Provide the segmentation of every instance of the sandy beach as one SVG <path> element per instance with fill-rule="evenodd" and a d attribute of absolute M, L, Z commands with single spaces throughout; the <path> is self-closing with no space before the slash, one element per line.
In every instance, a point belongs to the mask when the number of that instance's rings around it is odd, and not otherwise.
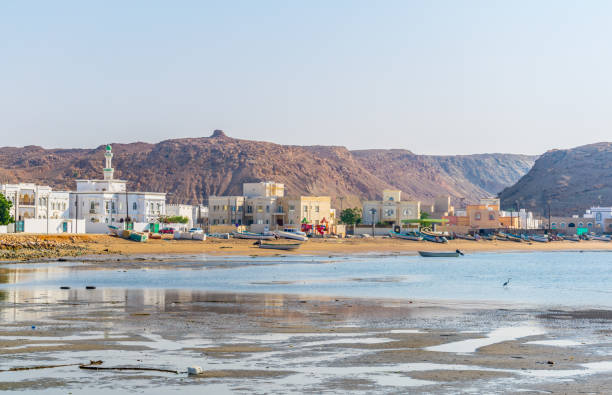
<path fill-rule="evenodd" d="M 0 260 L 13 261 L 35 260 L 47 257 L 54 258 L 65 256 L 100 255 L 118 254 L 123 255 L 196 254 L 244 256 L 253 255 L 261 256 L 286 255 L 310 255 L 367 254 L 371 253 L 388 254 L 413 254 L 420 250 L 435 251 L 453 251 L 458 249 L 466 253 L 481 252 L 536 251 L 612 251 L 612 243 L 597 241 L 558 241 L 546 243 L 529 242 L 452 240 L 445 244 L 426 242 L 417 242 L 385 238 L 311 239 L 295 251 L 283 251 L 259 249 L 252 240 L 231 239 L 227 240 L 210 238 L 205 241 L 175 240 L 168 237 L 160 240 L 149 240 L 145 244 L 106 235 L 25 235 L 0 235 Z M 14 244 L 17 240 L 22 242 L 17 248 L 6 248 L 7 240 Z M 281 243 L 290 241 L 282 239 Z M 52 243 L 49 247 L 44 243 Z"/>

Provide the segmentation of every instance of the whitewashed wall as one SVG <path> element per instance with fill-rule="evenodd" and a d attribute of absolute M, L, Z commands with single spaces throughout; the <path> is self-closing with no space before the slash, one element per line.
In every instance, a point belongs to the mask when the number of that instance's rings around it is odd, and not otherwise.
<path fill-rule="evenodd" d="M 66 233 L 85 233 L 85 220 L 65 219 L 24 219 L 24 233 L 56 234 L 63 233 L 63 223 L 67 222 L 68 224 Z"/>

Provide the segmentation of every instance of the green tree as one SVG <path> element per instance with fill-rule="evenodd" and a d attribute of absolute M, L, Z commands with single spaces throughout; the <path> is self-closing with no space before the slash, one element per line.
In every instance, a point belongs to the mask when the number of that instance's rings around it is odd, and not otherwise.
<path fill-rule="evenodd" d="M 430 217 L 430 215 L 426 212 L 421 211 L 420 214 L 420 219 L 429 219 Z"/>
<path fill-rule="evenodd" d="M 165 223 L 176 223 L 187 224 L 190 220 L 186 217 L 182 216 L 165 216 L 167 217 L 162 217 L 160 218 L 160 222 Z"/>
<path fill-rule="evenodd" d="M 7 199 L 6 199 L 4 195 L 0 193 L 0 225 L 6 225 L 15 221 L 14 220 L 13 218 L 10 214 L 10 210 L 12 206 L 12 202 Z"/>
<path fill-rule="evenodd" d="M 343 210 L 340 215 L 340 219 L 343 224 L 351 225 L 355 225 L 360 224 L 362 219 L 361 214 L 361 209 L 357 208 L 349 208 Z"/>

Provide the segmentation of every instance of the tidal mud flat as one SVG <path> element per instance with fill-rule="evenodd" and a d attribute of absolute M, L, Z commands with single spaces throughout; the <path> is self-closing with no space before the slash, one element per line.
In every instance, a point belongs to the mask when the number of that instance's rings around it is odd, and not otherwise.
<path fill-rule="evenodd" d="M 400 393 L 517 392 L 610 393 L 612 389 L 612 312 L 605 310 L 522 309 L 506 305 L 429 302 L 414 300 L 304 296 L 300 295 L 206 292 L 192 290 L 99 288 L 92 290 L 78 289 L 18 288 L 0 289 L 0 391 L 24 390 L 30 393 L 107 393 L 111 391 L 133 393 L 203 393 L 319 393 L 323 391 L 360 393 Z M 201 366 L 205 372 L 196 376 L 187 375 L 186 368 L 193 365 Z M 95 361 L 100 370 L 81 369 L 79 365 L 87 365 Z"/>

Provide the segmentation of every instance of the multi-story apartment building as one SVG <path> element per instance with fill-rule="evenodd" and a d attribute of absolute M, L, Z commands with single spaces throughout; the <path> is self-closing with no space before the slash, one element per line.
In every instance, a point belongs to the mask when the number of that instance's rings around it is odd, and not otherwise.
<path fill-rule="evenodd" d="M 8 184 L 0 185 L 0 191 L 8 200 L 12 202 L 10 213 L 16 221 L 21 221 L 27 219 L 69 219 L 69 192 L 65 191 L 53 191 L 51 187 L 47 186 L 42 186 L 31 183 L 21 183 L 19 184 Z"/>
<path fill-rule="evenodd" d="M 403 220 L 414 220 L 420 218 L 421 206 L 420 201 L 401 201 L 401 191 L 397 190 L 383 190 L 383 196 L 381 201 L 365 201 L 362 205 L 362 223 L 365 225 L 371 225 L 374 223 L 384 223 L 401 225 Z"/>
<path fill-rule="evenodd" d="M 208 199 L 208 223 L 211 225 L 244 225 L 245 203 L 246 200 L 244 196 L 210 196 Z"/>

